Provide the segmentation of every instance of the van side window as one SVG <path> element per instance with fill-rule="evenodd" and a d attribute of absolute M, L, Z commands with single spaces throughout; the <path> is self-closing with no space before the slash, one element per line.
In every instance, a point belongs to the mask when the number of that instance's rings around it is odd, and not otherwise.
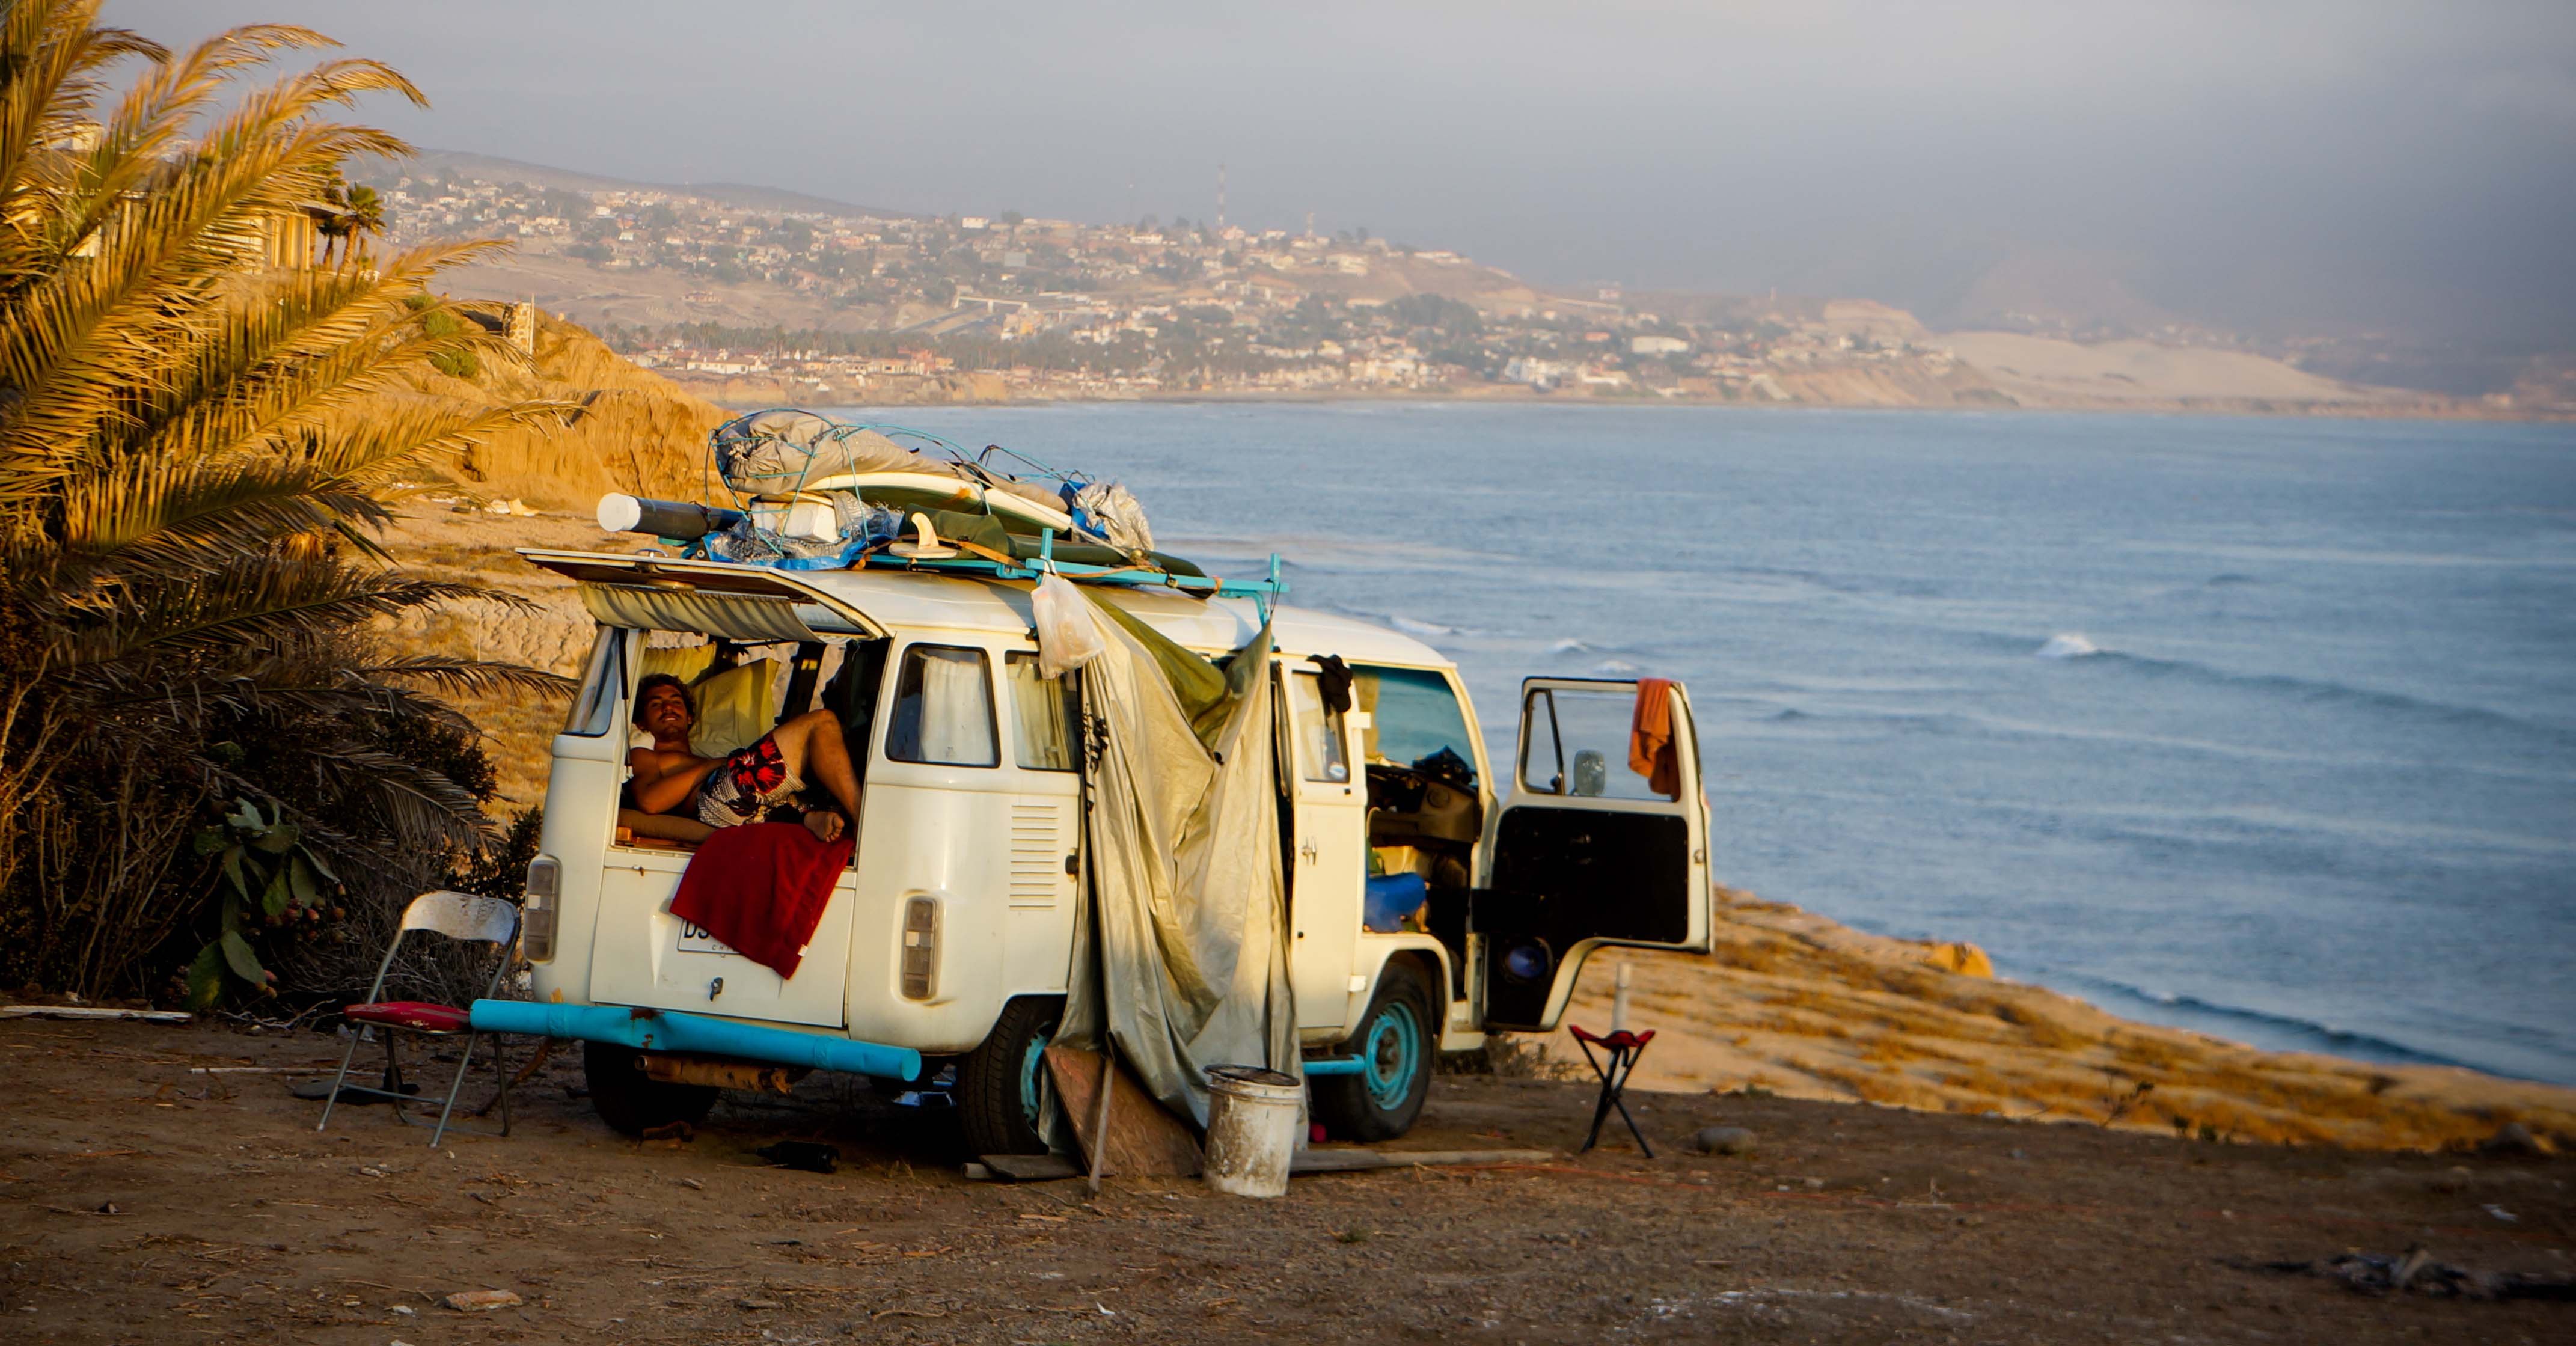
<path fill-rule="evenodd" d="M 1631 769 L 1629 747 L 1635 703 L 1634 693 L 1556 688 L 1532 692 L 1528 702 L 1529 722 L 1523 736 L 1522 782 L 1526 789 L 1538 793 L 1623 800 L 1671 800 L 1674 795 L 1654 789 L 1646 776 Z"/>
<path fill-rule="evenodd" d="M 903 652 L 885 750 L 891 761 L 982 767 L 998 766 L 997 736 L 987 656 L 981 648 L 913 645 Z"/>
<path fill-rule="evenodd" d="M 625 691 L 624 650 L 626 633 L 622 628 L 600 627 L 578 691 L 573 698 L 563 732 L 582 737 L 604 737 L 617 727 L 616 708 Z"/>
<path fill-rule="evenodd" d="M 1302 671 L 1289 676 L 1288 693 L 1297 747 L 1299 770 L 1305 780 L 1344 783 L 1351 779 L 1345 751 L 1347 738 L 1343 713 L 1329 709 L 1323 701 L 1318 674 Z"/>
<path fill-rule="evenodd" d="M 1037 653 L 1016 652 L 1006 655 L 1006 677 L 1012 705 L 1015 760 L 1021 768 L 1050 771 L 1073 771 L 1076 763 L 1074 729 L 1080 715 L 1071 683 L 1062 678 L 1048 678 L 1041 675 Z"/>

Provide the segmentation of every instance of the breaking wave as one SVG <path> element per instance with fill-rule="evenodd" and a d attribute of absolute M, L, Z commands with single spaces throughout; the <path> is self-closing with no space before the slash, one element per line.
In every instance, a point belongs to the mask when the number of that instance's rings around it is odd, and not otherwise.
<path fill-rule="evenodd" d="M 2072 659 L 2096 655 L 2103 652 L 2081 633 L 2059 633 L 2052 636 L 2034 652 L 2036 657 L 2048 659 Z"/>
<path fill-rule="evenodd" d="M 2494 1068 L 2434 1053 L 2380 1036 L 2345 1029 L 2310 1019 L 2210 1001 L 2186 994 L 2153 990 L 2113 980 L 2077 976 L 2063 978 L 2064 983 L 2097 999 L 2119 999 L 2150 1008 L 2146 1017 L 2219 1036 L 2230 1036 L 2229 1027 L 2239 1030 L 2235 1035 L 2257 1046 L 2311 1050 L 2380 1063 L 2458 1066 L 2482 1069 Z"/>
<path fill-rule="evenodd" d="M 1461 629 L 1397 614 L 1393 614 L 1385 619 L 1394 629 L 1417 636 L 1443 636 L 1460 634 Z"/>

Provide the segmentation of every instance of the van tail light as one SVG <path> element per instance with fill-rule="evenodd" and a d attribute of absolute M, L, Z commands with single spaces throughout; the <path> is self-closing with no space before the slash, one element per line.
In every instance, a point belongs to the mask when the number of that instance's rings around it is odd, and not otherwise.
<path fill-rule="evenodd" d="M 907 902 L 904 915 L 901 955 L 901 994 L 908 999 L 926 1002 L 936 995 L 938 923 L 938 904 L 936 898 L 917 896 Z"/>
<path fill-rule="evenodd" d="M 530 962 L 549 962 L 554 958 L 560 871 L 559 862 L 554 857 L 540 855 L 531 861 L 527 870 L 521 918 L 521 953 Z"/>

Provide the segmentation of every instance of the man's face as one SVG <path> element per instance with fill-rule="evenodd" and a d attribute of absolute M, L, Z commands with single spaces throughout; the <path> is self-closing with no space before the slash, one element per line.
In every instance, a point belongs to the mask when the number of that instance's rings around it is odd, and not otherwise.
<path fill-rule="evenodd" d="M 641 722 L 646 731 L 659 739 L 679 738 L 685 736 L 693 721 L 683 690 L 670 684 L 659 684 L 647 690 L 642 703 Z"/>

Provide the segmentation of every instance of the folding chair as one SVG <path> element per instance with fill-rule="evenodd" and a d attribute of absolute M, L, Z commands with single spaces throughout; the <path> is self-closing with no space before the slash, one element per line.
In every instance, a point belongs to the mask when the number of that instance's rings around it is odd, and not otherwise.
<path fill-rule="evenodd" d="M 434 1148 L 441 1142 L 481 1033 L 470 1027 L 468 1009 L 433 1002 L 380 1000 L 389 969 L 407 934 L 416 930 L 430 931 L 458 941 L 494 943 L 500 947 L 484 997 L 494 995 L 515 951 L 520 909 L 506 900 L 442 890 L 422 894 L 408 905 L 364 1003 L 345 1006 L 344 1017 L 351 1025 L 372 1025 L 382 1033 L 387 1051 L 382 1087 L 348 1085 L 346 1081 L 361 1035 L 354 1031 L 316 1131 L 324 1129 L 342 1092 L 388 1099 L 398 1123 L 411 1124 L 404 1107 L 415 1099 L 403 1092 L 397 1040 L 405 1031 L 431 1037 L 464 1034 L 466 1043 L 430 1144 Z M 509 1079 L 497 1038 L 492 1051 L 501 1115 L 500 1136 L 510 1134 Z"/>
<path fill-rule="evenodd" d="M 1655 1035 L 1655 1030 L 1632 1032 L 1622 1029 L 1600 1036 L 1568 1023 L 1568 1029 L 1583 1050 L 1587 1060 L 1601 1080 L 1602 1086 L 1588 1137 L 1578 1153 L 1593 1149 L 1610 1110 L 1615 1106 L 1647 1158 L 1653 1158 L 1651 1146 L 1624 1105 L 1624 1089 L 1644 1049 Z M 1591 1047 L 1601 1045 L 1608 1060 L 1596 1059 Z"/>

